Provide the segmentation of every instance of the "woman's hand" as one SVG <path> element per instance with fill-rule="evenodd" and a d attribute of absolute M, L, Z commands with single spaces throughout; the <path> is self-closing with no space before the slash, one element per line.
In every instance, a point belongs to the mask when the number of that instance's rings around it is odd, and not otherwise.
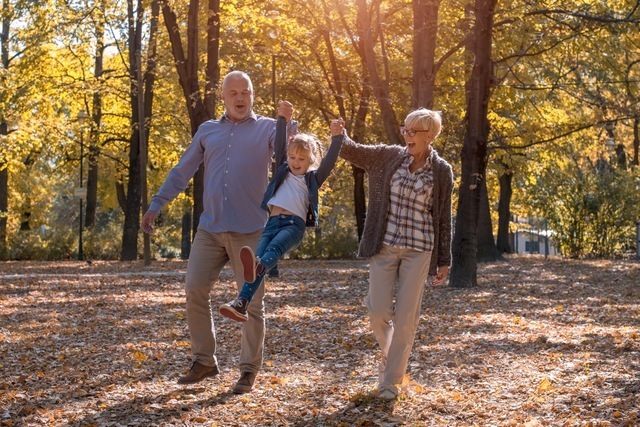
<path fill-rule="evenodd" d="M 344 134 L 344 128 L 345 122 L 342 118 L 338 118 L 331 121 L 330 126 L 331 136 L 338 136 Z"/>
<path fill-rule="evenodd" d="M 431 285 L 436 286 L 441 284 L 446 280 L 448 273 L 449 267 L 447 266 L 439 266 L 438 269 L 436 276 Z"/>

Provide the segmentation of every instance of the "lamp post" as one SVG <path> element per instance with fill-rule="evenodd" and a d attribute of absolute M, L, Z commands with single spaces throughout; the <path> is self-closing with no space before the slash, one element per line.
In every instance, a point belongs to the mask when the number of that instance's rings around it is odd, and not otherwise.
<path fill-rule="evenodd" d="M 84 149 L 83 138 L 84 122 L 89 118 L 85 110 L 80 110 L 77 116 L 77 120 L 80 124 L 80 165 L 79 188 L 77 193 L 79 197 L 79 229 L 78 252 L 78 260 L 84 260 L 83 249 L 83 242 L 82 238 L 83 232 L 83 201 L 86 196 L 86 192 L 83 186 L 83 167 Z"/>

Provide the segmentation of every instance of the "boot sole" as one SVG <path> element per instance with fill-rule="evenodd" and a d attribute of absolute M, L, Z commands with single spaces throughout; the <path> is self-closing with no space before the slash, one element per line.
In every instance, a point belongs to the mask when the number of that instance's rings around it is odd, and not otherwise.
<path fill-rule="evenodd" d="M 240 322 L 245 322 L 248 320 L 248 316 L 242 314 L 238 312 L 234 309 L 233 308 L 226 305 L 222 305 L 219 309 L 219 313 L 224 316 L 233 320 Z"/>
<path fill-rule="evenodd" d="M 215 370 L 208 373 L 197 379 L 193 380 L 184 381 L 183 379 L 181 382 L 180 378 L 177 382 L 177 384 L 182 385 L 189 385 L 198 383 L 206 379 L 207 378 L 211 378 L 215 377 L 219 374 L 219 370 Z"/>
<path fill-rule="evenodd" d="M 243 275 L 245 282 L 249 283 L 253 283 L 256 279 L 255 264 L 255 256 L 253 250 L 247 246 L 243 246 L 240 251 L 240 259 L 243 266 Z"/>

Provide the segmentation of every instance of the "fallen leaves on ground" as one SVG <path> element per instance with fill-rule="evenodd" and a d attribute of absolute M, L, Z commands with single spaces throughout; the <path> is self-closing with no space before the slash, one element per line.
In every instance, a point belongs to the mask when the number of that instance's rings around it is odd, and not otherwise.
<path fill-rule="evenodd" d="M 185 261 L 156 261 L 148 268 L 137 262 L 0 262 L 0 426 L 522 426 L 631 426 L 640 425 L 640 264 L 632 261 L 581 261 L 529 256 L 479 266 L 477 289 L 426 288 L 416 339 L 400 399 L 392 404 L 375 400 L 378 353 L 363 304 L 368 284 L 367 261 L 283 261 L 280 265 L 281 278 L 268 280 L 265 361 L 252 394 L 234 395 L 230 391 L 237 378 L 241 326 L 217 314 L 217 306 L 236 295 L 231 273 L 225 269 L 211 294 L 217 331 L 220 375 L 193 386 L 178 386 L 175 379 L 190 366 L 190 347 L 184 305 L 183 285 Z"/>

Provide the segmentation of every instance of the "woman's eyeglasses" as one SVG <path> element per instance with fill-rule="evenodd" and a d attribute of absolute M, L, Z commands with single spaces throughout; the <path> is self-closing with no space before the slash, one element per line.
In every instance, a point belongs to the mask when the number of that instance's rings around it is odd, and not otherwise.
<path fill-rule="evenodd" d="M 421 130 L 409 129 L 404 126 L 403 126 L 401 127 L 400 128 L 400 133 L 403 135 L 410 136 L 408 137 L 413 137 L 419 132 L 428 132 L 428 130 Z"/>

